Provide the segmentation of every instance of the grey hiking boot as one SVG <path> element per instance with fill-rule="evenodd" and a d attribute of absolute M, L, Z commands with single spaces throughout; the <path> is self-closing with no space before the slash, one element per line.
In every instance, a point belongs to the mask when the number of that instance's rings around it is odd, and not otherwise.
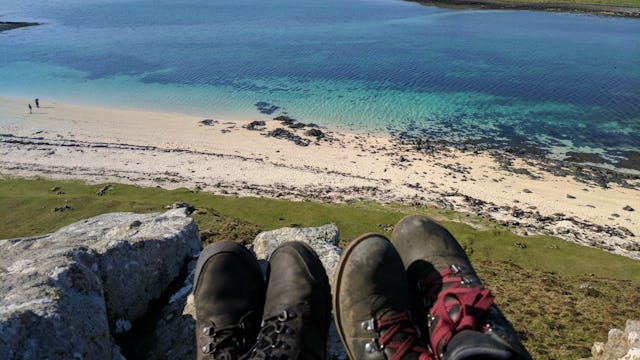
<path fill-rule="evenodd" d="M 324 268 L 318 257 L 311 247 L 301 242 L 288 242 L 277 248 L 269 258 L 270 270 L 261 329 L 255 344 L 244 358 L 257 359 L 313 359 L 324 360 L 327 356 L 327 341 L 331 308 L 329 282 Z"/>
<path fill-rule="evenodd" d="M 237 359 L 253 345 L 259 330 L 265 294 L 265 284 L 263 275 L 256 259 L 245 247 L 229 241 L 215 242 L 203 250 L 197 262 L 193 290 L 196 313 L 196 339 L 198 348 L 197 359 Z"/>
<path fill-rule="evenodd" d="M 416 215 L 406 217 L 399 222 L 394 229 L 392 241 L 401 256 L 407 270 L 407 276 L 411 289 L 413 304 L 418 320 L 427 329 L 431 349 L 436 359 L 532 359 L 520 341 L 513 327 L 493 302 L 493 296 L 488 289 L 484 288 L 464 251 L 452 235 L 440 225 L 428 218 Z"/>
<path fill-rule="evenodd" d="M 336 273 L 333 301 L 335 320 L 339 334 L 351 359 L 421 359 L 429 359 L 426 346 L 421 343 L 419 331 L 411 321 L 409 291 L 404 268 L 401 258 L 388 239 L 380 235 L 366 234 L 351 242 L 342 255 Z"/>

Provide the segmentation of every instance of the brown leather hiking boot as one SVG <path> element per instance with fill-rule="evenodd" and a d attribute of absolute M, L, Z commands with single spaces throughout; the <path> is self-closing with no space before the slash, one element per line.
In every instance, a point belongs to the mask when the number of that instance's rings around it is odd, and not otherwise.
<path fill-rule="evenodd" d="M 194 280 L 194 300 L 196 311 L 196 337 L 198 349 L 197 359 L 237 359 L 253 345 L 259 330 L 265 294 L 265 284 L 263 275 L 256 259 L 247 249 L 240 245 L 229 241 L 222 241 L 213 244 L 205 248 L 198 259 Z"/>
<path fill-rule="evenodd" d="M 333 302 L 336 325 L 341 338 L 351 359 L 427 359 L 427 348 L 421 344 L 419 332 L 411 321 L 411 314 L 409 310 L 409 291 L 403 264 L 399 255 L 387 238 L 380 235 L 372 234 L 365 234 L 350 243 L 343 253 L 336 274 Z"/>
<path fill-rule="evenodd" d="M 493 296 L 481 283 L 463 249 L 449 232 L 431 219 L 418 215 L 406 217 L 399 222 L 394 229 L 392 241 L 401 256 L 407 270 L 407 276 L 411 289 L 412 298 L 418 321 L 426 327 L 433 356 L 438 359 L 532 359 L 521 343 L 514 329 L 493 302 Z"/>
<path fill-rule="evenodd" d="M 269 258 L 270 271 L 261 330 L 255 344 L 244 358 L 257 359 L 313 359 L 324 360 L 327 356 L 327 341 L 331 308 L 329 282 L 324 268 L 318 257 L 311 247 L 301 242 L 288 242 L 277 248 Z"/>

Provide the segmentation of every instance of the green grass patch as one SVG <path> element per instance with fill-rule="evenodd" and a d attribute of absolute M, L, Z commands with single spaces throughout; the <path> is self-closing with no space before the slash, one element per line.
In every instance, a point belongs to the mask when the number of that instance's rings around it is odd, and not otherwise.
<path fill-rule="evenodd" d="M 342 246 L 363 232 L 377 232 L 390 236 L 393 225 L 407 214 L 419 213 L 433 217 L 447 227 L 466 249 L 479 274 L 497 296 L 497 301 L 514 324 L 535 358 L 544 359 L 577 358 L 589 356 L 592 342 L 606 340 L 607 331 L 613 327 L 623 328 L 627 318 L 640 319 L 640 262 L 574 244 L 549 236 L 534 236 L 522 237 L 509 232 L 507 228 L 472 215 L 440 209 L 365 202 L 331 204 L 308 201 L 297 202 L 262 198 L 216 196 L 187 189 L 167 190 L 118 184 L 87 185 L 78 181 L 0 179 L 0 215 L 3 220 L 0 230 L 0 239 L 46 234 L 76 221 L 103 213 L 118 211 L 149 212 L 163 211 L 174 202 L 186 202 L 198 209 L 193 215 L 205 244 L 223 239 L 249 244 L 259 232 L 282 227 L 304 227 L 335 223 L 340 229 Z"/>

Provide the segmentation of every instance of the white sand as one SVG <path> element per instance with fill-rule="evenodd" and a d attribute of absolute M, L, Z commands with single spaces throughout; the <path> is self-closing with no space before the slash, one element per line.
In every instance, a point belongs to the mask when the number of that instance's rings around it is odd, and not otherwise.
<path fill-rule="evenodd" d="M 608 247 L 609 251 L 640 259 L 640 253 L 623 250 L 625 245 L 640 241 L 640 183 L 635 181 L 633 190 L 613 184 L 607 189 L 579 182 L 570 177 L 558 177 L 516 159 L 514 166 L 529 169 L 538 179 L 500 169 L 498 164 L 488 152 L 476 154 L 449 149 L 428 155 L 410 149 L 387 137 L 378 135 L 343 133 L 322 129 L 332 141 L 320 140 L 302 148 L 288 140 L 264 136 L 267 131 L 251 131 L 242 127 L 249 121 L 226 121 L 218 119 L 211 127 L 200 124 L 207 116 L 197 117 L 174 113 L 99 108 L 42 100 L 40 108 L 29 114 L 26 106 L 28 99 L 0 97 L 0 135 L 0 174 L 7 176 L 36 176 L 83 179 L 90 182 L 115 181 L 149 186 L 201 188 L 215 193 L 339 201 L 365 199 L 450 207 L 458 210 L 484 213 L 498 220 L 518 221 L 520 231 L 550 233 L 578 243 Z M 537 221 L 531 214 L 537 210 L 542 217 L 558 213 L 565 214 L 547 222 Z M 283 126 L 278 121 L 267 121 L 268 130 Z M 520 209 L 531 213 L 523 218 L 513 209 Z M 489 204 L 473 207 L 473 198 Z M 622 210 L 627 205 L 637 209 L 633 212 Z M 295 131 L 304 138 L 304 128 Z M 624 228 L 635 235 L 625 236 Z"/>

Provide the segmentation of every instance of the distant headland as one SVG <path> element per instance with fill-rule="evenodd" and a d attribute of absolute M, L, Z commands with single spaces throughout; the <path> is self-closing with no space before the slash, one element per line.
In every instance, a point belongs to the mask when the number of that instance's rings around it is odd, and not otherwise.
<path fill-rule="evenodd" d="M 17 28 L 31 26 L 40 25 L 40 23 L 24 22 L 4 22 L 0 21 L 0 32 L 9 30 Z"/>
<path fill-rule="evenodd" d="M 500 9 L 525 10 L 589 13 L 597 15 L 640 18 L 640 0 L 614 1 L 610 0 L 597 3 L 591 0 L 586 0 L 579 3 L 562 0 L 549 1 L 543 0 L 535 1 L 537 0 L 406 0 L 408 1 L 415 2 L 426 5 L 431 5 L 440 7 L 461 8 Z"/>

